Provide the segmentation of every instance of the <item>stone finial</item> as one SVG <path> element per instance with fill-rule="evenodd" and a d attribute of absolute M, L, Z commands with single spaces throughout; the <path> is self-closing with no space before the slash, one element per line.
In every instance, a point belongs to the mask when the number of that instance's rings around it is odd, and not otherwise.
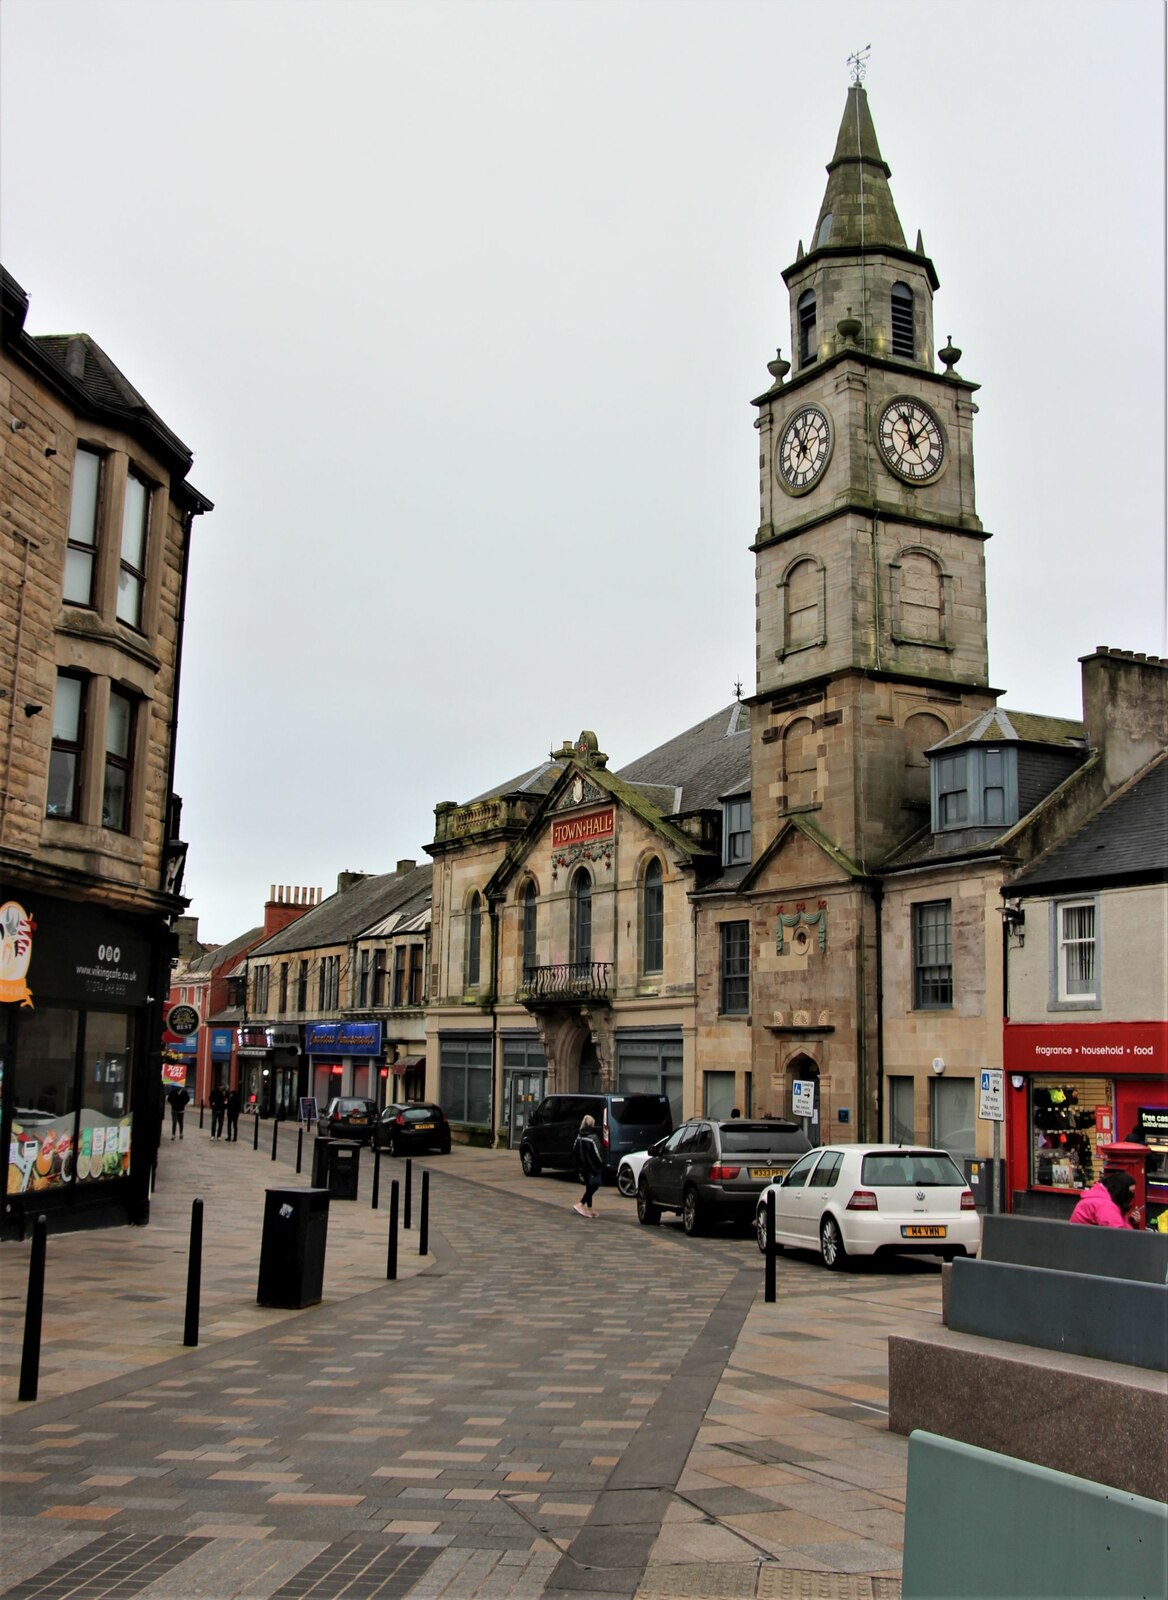
<path fill-rule="evenodd" d="M 837 331 L 844 342 L 849 344 L 856 343 L 862 328 L 861 321 L 853 316 L 851 305 L 847 309 L 847 316 L 837 322 Z"/>
<path fill-rule="evenodd" d="M 791 367 L 791 363 L 782 358 L 781 347 L 777 347 L 775 357 L 767 363 L 767 369 L 775 381 L 776 385 L 782 384 Z"/>
<path fill-rule="evenodd" d="M 956 364 L 961 359 L 962 351 L 953 345 L 951 335 L 947 335 L 947 344 L 937 352 L 939 360 L 943 363 L 946 369 L 945 376 L 950 379 L 959 376 L 956 372 Z"/>

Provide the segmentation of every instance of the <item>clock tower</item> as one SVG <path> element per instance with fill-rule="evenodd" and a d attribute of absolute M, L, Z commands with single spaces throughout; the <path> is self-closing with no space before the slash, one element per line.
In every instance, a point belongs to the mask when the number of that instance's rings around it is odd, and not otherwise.
<path fill-rule="evenodd" d="M 958 352 L 949 341 L 935 356 L 933 302 L 939 279 L 918 232 L 913 248 L 905 244 L 863 86 L 856 82 L 848 96 L 811 245 L 783 274 L 790 298 L 790 363 L 778 355 L 768 366 L 774 383 L 757 399 L 761 514 L 756 543 L 757 644 L 752 807 L 756 860 L 786 814 L 802 814 L 862 871 L 869 871 L 927 819 L 928 774 L 922 751 L 995 701 L 988 680 L 983 529 L 975 508 L 972 436 L 976 386 L 957 374 Z"/>

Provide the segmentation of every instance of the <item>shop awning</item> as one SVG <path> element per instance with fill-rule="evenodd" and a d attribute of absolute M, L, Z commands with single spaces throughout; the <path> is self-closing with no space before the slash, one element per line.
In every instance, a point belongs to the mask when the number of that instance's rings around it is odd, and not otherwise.
<path fill-rule="evenodd" d="M 401 1058 L 392 1065 L 392 1073 L 397 1076 L 402 1076 L 423 1066 L 425 1062 L 425 1055 L 414 1055 Z"/>

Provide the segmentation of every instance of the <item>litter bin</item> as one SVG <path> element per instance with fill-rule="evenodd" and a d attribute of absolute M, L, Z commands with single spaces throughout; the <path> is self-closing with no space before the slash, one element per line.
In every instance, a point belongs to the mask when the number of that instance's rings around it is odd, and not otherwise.
<path fill-rule="evenodd" d="M 326 1189 L 267 1189 L 266 1194 L 256 1303 L 265 1306 L 294 1309 L 319 1303 L 322 1298 L 330 1196 Z"/>
<path fill-rule="evenodd" d="M 330 1139 L 328 1154 L 328 1188 L 333 1199 L 357 1201 L 358 1195 L 360 1144 Z"/>
<path fill-rule="evenodd" d="M 327 1189 L 329 1185 L 328 1164 L 328 1150 L 332 1140 L 327 1136 L 318 1136 L 314 1140 L 312 1159 L 312 1170 L 311 1179 L 313 1188 Z"/>

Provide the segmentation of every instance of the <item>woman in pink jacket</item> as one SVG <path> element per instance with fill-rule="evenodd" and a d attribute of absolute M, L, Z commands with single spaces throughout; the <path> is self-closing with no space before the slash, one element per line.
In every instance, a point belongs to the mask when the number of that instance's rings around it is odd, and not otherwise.
<path fill-rule="evenodd" d="M 1138 1220 L 1131 1215 L 1135 1188 L 1131 1174 L 1117 1170 L 1104 1172 L 1102 1179 L 1084 1193 L 1071 1215 L 1070 1222 L 1075 1223 L 1120 1228 L 1127 1226 L 1138 1227 Z"/>

